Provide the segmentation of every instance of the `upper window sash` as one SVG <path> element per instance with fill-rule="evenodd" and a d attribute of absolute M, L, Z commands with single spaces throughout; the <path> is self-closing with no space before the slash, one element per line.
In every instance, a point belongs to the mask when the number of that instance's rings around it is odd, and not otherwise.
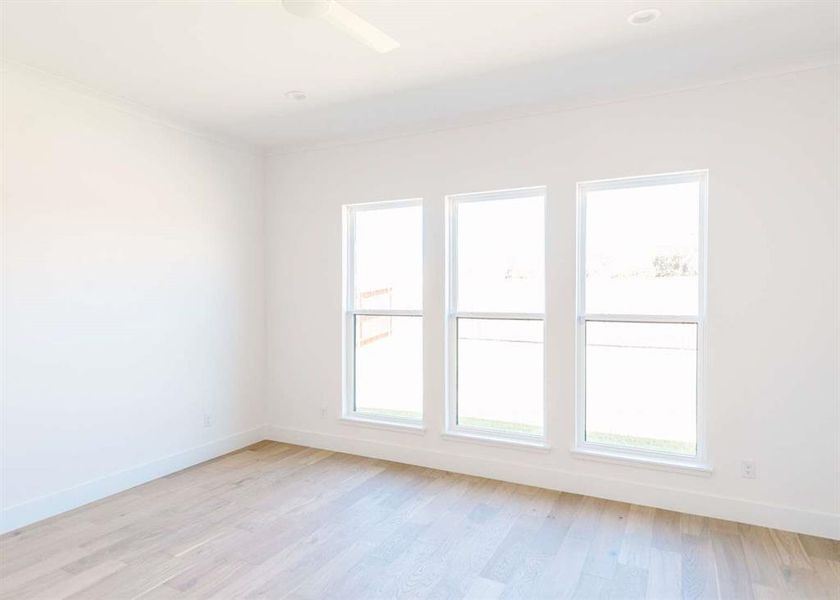
<path fill-rule="evenodd" d="M 359 314 L 384 314 L 412 316 L 422 315 L 423 273 L 423 230 L 411 227 L 412 216 L 407 211 L 417 210 L 422 224 L 422 198 L 349 205 L 345 207 L 345 310 Z M 392 231 L 376 231 L 376 221 L 394 217 L 392 211 L 406 211 L 406 228 L 398 227 Z"/>
<path fill-rule="evenodd" d="M 578 315 L 620 315 L 632 320 L 661 317 L 663 321 L 698 320 L 705 310 L 705 206 L 707 171 L 697 171 L 656 176 L 579 183 L 579 256 Z M 650 215 L 661 215 L 662 219 L 650 218 Z"/>
<path fill-rule="evenodd" d="M 500 191 L 460 194 L 449 196 L 448 264 L 449 272 L 449 313 L 460 316 L 498 318 L 503 315 L 511 315 L 515 318 L 541 318 L 545 310 L 545 186 Z M 532 224 L 538 224 L 538 235 L 534 235 Z"/>

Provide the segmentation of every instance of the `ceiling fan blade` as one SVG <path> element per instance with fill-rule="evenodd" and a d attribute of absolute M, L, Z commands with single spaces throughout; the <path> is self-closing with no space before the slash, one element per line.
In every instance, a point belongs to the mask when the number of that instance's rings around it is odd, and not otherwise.
<path fill-rule="evenodd" d="M 328 11 L 321 18 L 343 31 L 358 41 L 370 47 L 380 53 L 387 53 L 397 48 L 401 45 L 388 35 L 337 2 L 332 2 Z"/>

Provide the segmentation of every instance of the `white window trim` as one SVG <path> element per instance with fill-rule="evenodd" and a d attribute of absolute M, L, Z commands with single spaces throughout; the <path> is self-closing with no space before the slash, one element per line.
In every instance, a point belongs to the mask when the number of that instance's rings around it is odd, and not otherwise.
<path fill-rule="evenodd" d="M 705 384 L 708 346 L 706 320 L 707 284 L 707 236 L 708 170 L 697 170 L 656 175 L 581 182 L 577 186 L 577 283 L 576 306 L 576 384 L 575 433 L 572 451 L 574 457 L 643 466 L 660 466 L 673 470 L 682 470 L 705 473 L 711 472 L 707 441 L 707 413 L 705 397 Z M 698 313 L 694 315 L 655 315 L 585 314 L 585 292 L 586 196 L 588 192 L 633 187 L 698 182 L 700 187 L 699 209 L 698 270 Z M 692 456 L 616 446 L 585 441 L 586 400 L 585 395 L 585 328 L 588 321 L 667 323 L 690 323 L 697 325 L 696 410 L 696 454 Z"/>
<path fill-rule="evenodd" d="M 350 424 L 362 426 L 383 426 L 399 431 L 410 433 L 425 432 L 425 415 L 419 419 L 406 418 L 368 413 L 359 413 L 355 409 L 355 316 L 409 316 L 423 318 L 423 310 L 375 309 L 355 309 L 355 229 L 356 215 L 360 212 L 368 210 L 377 210 L 423 206 L 422 198 L 407 199 L 344 205 L 342 224 L 343 235 L 342 320 L 342 404 L 341 421 Z"/>
<path fill-rule="evenodd" d="M 365 417 L 359 416 L 361 413 L 355 413 L 354 416 L 342 416 L 339 422 L 345 424 L 383 430 L 389 430 L 422 435 L 426 433 L 426 428 L 420 420 L 406 420 L 406 422 L 400 422 L 389 420 L 385 420 L 374 415 L 372 419 L 367 413 L 363 413 Z"/>
<path fill-rule="evenodd" d="M 445 431 L 440 435 L 444 440 L 454 442 L 464 442 L 472 444 L 476 444 L 520 450 L 533 451 L 543 453 L 550 452 L 551 446 L 542 438 L 535 436 L 531 436 L 531 439 L 521 439 L 510 437 L 501 437 L 493 430 L 495 434 L 489 435 L 474 433 L 468 433 L 461 431 Z"/>
<path fill-rule="evenodd" d="M 457 205 L 464 202 L 475 202 L 512 199 L 539 194 L 544 198 L 544 240 L 548 240 L 546 212 L 548 201 L 546 185 L 485 192 L 463 193 L 446 196 L 446 277 L 445 376 L 446 403 L 444 430 L 441 435 L 445 439 L 483 444 L 504 445 L 524 449 L 536 448 L 549 451 L 548 438 L 549 425 L 547 399 L 547 355 L 545 299 L 543 305 L 545 311 L 537 313 L 471 312 L 457 310 Z M 457 421 L 457 323 L 460 318 L 541 321 L 543 332 L 543 434 L 539 435 L 500 431 L 493 429 L 459 425 Z M 547 256 L 544 256 L 544 280 L 547 269 Z"/>

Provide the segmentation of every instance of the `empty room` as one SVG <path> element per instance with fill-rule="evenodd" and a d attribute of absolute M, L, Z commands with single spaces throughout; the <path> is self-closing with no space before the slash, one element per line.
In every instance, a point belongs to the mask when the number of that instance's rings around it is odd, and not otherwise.
<path fill-rule="evenodd" d="M 0 468 L 0 600 L 309 600 L 840 599 L 840 1 L 825 0 L 0 0 L 0 258 Z"/>

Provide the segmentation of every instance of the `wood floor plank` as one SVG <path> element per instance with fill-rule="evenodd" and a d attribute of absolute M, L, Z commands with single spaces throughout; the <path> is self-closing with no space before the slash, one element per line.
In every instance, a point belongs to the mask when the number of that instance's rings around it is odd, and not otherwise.
<path fill-rule="evenodd" d="M 785 571 L 785 587 L 788 597 L 811 600 L 834 599 L 840 597 L 840 591 L 838 586 L 829 586 L 815 569 L 811 568 L 789 567 Z"/>
<path fill-rule="evenodd" d="M 682 559 L 679 553 L 651 548 L 649 559 L 648 576 L 646 588 L 646 597 L 650 600 L 659 600 L 680 597 L 682 588 Z"/>
<path fill-rule="evenodd" d="M 784 600 L 787 594 L 776 588 L 760 584 L 753 584 L 752 589 L 753 597 L 757 600 Z"/>
<path fill-rule="evenodd" d="M 504 585 L 498 582 L 480 577 L 477 577 L 471 580 L 466 594 L 463 596 L 464 600 L 495 600 L 500 597 L 504 589 Z"/>
<path fill-rule="evenodd" d="M 323 565 L 317 572 L 308 576 L 300 585 L 288 591 L 284 597 L 289 597 L 301 600 L 319 600 L 325 598 L 337 598 L 336 591 L 362 557 L 366 556 L 375 547 L 370 542 L 365 541 L 352 544 L 348 546 Z"/>
<path fill-rule="evenodd" d="M 583 496 L 578 507 L 567 534 L 571 536 L 589 540 L 595 535 L 601 514 L 607 501 L 593 497 Z"/>
<path fill-rule="evenodd" d="M 762 585 L 762 594 L 767 594 L 769 590 L 774 589 L 778 591 L 784 589 L 784 582 L 782 574 L 783 564 L 768 529 L 749 525 L 740 525 L 739 530 L 750 580 L 755 590 L 755 585 Z"/>
<path fill-rule="evenodd" d="M 577 585 L 571 597 L 574 600 L 593 600 L 601 598 L 610 582 L 604 578 L 593 575 L 587 573 L 583 573 L 578 581 Z"/>
<path fill-rule="evenodd" d="M 840 542 L 752 526 L 288 444 L 262 442 L 0 537 L 0 599 L 162 600 L 259 598 L 295 600 L 376 600 L 380 598 L 417 598 L 461 600 L 591 598 L 706 599 L 820 598 L 840 600 Z"/>
<path fill-rule="evenodd" d="M 47 555 L 42 559 L 32 561 L 16 570 L 7 572 L 0 575 L 0 599 L 12 597 L 15 591 L 23 587 L 27 584 L 62 569 L 63 566 L 81 558 L 88 553 L 85 549 L 73 546 L 68 547 L 58 547 L 54 549 L 53 553 Z M 3 553 L 1 563 L 6 563 L 6 552 Z"/>
<path fill-rule="evenodd" d="M 653 532 L 653 524 L 655 512 L 653 508 L 632 505 L 627 518 L 627 524 L 621 540 L 621 547 L 618 559 L 620 564 L 646 569 L 649 565 Z"/>
<path fill-rule="evenodd" d="M 73 574 L 40 593 L 39 597 L 52 600 L 63 600 L 82 590 L 86 589 L 94 585 L 100 581 L 124 569 L 127 565 L 120 561 L 111 560 L 101 562 L 84 571 Z"/>
<path fill-rule="evenodd" d="M 591 543 L 590 540 L 577 536 L 567 535 L 557 553 L 540 576 L 534 588 L 534 598 L 571 598 L 577 589 L 583 572 L 583 567 L 587 559 Z"/>
<path fill-rule="evenodd" d="M 624 539 L 630 508 L 629 504 L 610 502 L 604 506 L 590 546 L 590 550 L 583 568 L 583 572 L 610 580 L 614 577 L 618 568 L 619 555 Z"/>
<path fill-rule="evenodd" d="M 775 530 L 770 530 L 770 535 L 775 545 L 783 564 L 792 567 L 803 569 L 811 569 L 812 567 L 810 559 L 803 546 L 798 535 L 794 533 Z"/>
<path fill-rule="evenodd" d="M 456 543 L 450 554 L 449 567 L 437 583 L 433 595 L 458 598 L 471 593 L 478 593 L 474 589 L 470 592 L 476 580 L 493 581 L 479 576 L 494 555 L 516 521 L 517 513 L 509 507 L 487 505 L 486 498 L 477 504 L 468 514 L 467 519 Z M 500 595 L 505 585 L 497 582 L 498 586 L 493 587 Z"/>
<path fill-rule="evenodd" d="M 512 576 L 527 558 L 528 551 L 542 524 L 542 519 L 529 515 L 520 515 L 515 522 L 491 558 L 481 574 L 482 577 L 505 584 L 509 582 Z"/>
<path fill-rule="evenodd" d="M 684 536 L 681 535 L 681 515 L 675 512 L 661 509 L 655 509 L 652 538 L 652 546 L 664 551 L 680 551 Z"/>
<path fill-rule="evenodd" d="M 377 577 L 367 585 L 366 595 L 370 597 L 397 598 L 426 598 L 445 574 L 451 564 L 450 557 L 464 529 L 464 521 L 468 519 L 461 505 L 456 504 L 456 508 L 441 513 L 436 521 L 423 523 L 419 534 L 390 566 L 388 574 L 383 577 Z M 410 524 L 421 524 L 412 519 Z"/>
<path fill-rule="evenodd" d="M 66 597 L 75 600 L 100 600 L 104 598 L 135 598 L 149 592 L 162 585 L 175 574 L 185 570 L 189 565 L 188 561 L 160 553 L 147 556 L 119 570 Z"/>
<path fill-rule="evenodd" d="M 684 513 L 680 513 L 680 532 L 696 536 L 702 536 L 707 534 L 709 529 L 709 519 L 702 516 Z"/>
<path fill-rule="evenodd" d="M 710 538 L 703 536 L 695 536 L 688 534 L 682 534 L 680 550 L 681 556 L 681 574 L 682 580 L 681 585 L 682 597 L 688 600 L 713 599 L 721 597 L 718 588 L 716 572 L 715 557 Z"/>
<path fill-rule="evenodd" d="M 727 532 L 713 529 L 710 535 L 715 560 L 718 589 L 722 598 L 736 598 L 747 600 L 752 599 L 752 583 L 750 577 L 741 537 L 738 533 L 730 533 L 731 529 L 727 528 Z"/>
<path fill-rule="evenodd" d="M 840 562 L 840 541 L 800 534 L 798 534 L 799 540 L 806 553 L 810 558 L 814 558 L 837 561 Z"/>
<path fill-rule="evenodd" d="M 49 589 L 52 589 L 71 579 L 73 575 L 62 569 L 58 569 L 46 572 L 36 578 L 28 580 L 25 585 L 13 586 L 3 586 L 3 590 L 0 594 L 0 599 L 5 600 L 16 600 L 39 599 L 44 598 L 44 592 Z"/>
<path fill-rule="evenodd" d="M 648 576 L 648 570 L 632 566 L 619 564 L 612 579 L 607 582 L 600 594 L 600 598 L 607 600 L 640 600 L 646 598 L 646 592 Z"/>

